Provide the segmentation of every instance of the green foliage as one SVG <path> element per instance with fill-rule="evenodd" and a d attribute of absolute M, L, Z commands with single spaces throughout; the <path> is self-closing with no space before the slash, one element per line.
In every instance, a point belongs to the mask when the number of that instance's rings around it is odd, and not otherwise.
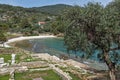
<path fill-rule="evenodd" d="M 60 76 L 57 76 L 59 75 L 54 72 L 55 71 L 50 70 L 49 71 L 45 71 L 49 74 L 46 78 L 46 76 L 43 76 L 43 79 L 46 80 L 62 80 Z"/>
<path fill-rule="evenodd" d="M 76 7 L 72 9 L 71 8 L 69 12 L 68 10 L 68 15 L 66 15 L 66 18 L 69 19 L 70 23 L 70 25 L 66 28 L 65 37 L 65 44 L 68 45 L 68 50 L 73 50 L 77 51 L 81 50 L 90 52 L 91 53 L 90 49 L 92 50 L 99 49 L 107 51 L 110 51 L 111 43 L 114 43 L 119 44 L 118 34 L 120 33 L 119 24 L 119 14 L 117 13 L 115 8 L 109 9 L 110 8 L 105 8 L 105 9 L 100 5 L 97 2 L 96 4 L 88 3 L 84 8 Z"/>
<path fill-rule="evenodd" d="M 10 59 L 11 61 L 11 54 L 0 54 L 0 57 L 3 57 L 5 62 L 8 63 L 9 61 Z"/>
<path fill-rule="evenodd" d="M 3 57 L 5 62 L 6 63 L 10 63 L 11 59 L 11 54 L 6 54 L 2 53 L 4 54 L 0 54 L 0 58 Z M 16 54 L 15 61 L 16 59 L 16 63 L 19 63 L 20 61 L 20 57 L 21 55 L 20 54 Z"/>
<path fill-rule="evenodd" d="M 77 75 L 70 73 L 69 73 L 72 78 L 72 80 L 81 80 Z"/>
<path fill-rule="evenodd" d="M 3 23 L 0 23 L 0 32 L 4 33 L 8 31 L 9 29 L 8 25 Z"/>
<path fill-rule="evenodd" d="M 4 5 L 0 4 L 0 21 L 1 23 L 5 23 L 6 26 L 7 24 L 10 29 L 9 30 L 10 32 L 23 33 L 25 35 L 37 35 L 42 32 L 50 32 L 51 27 L 48 25 L 50 25 L 53 18 L 65 9 L 71 7 L 72 7 L 72 6 L 60 4 L 47 6 L 39 7 L 28 8 L 18 7 L 8 5 Z M 43 30 L 38 24 L 39 21 L 44 21 L 46 22 L 45 27 L 43 24 Z M 59 27 L 59 30 L 63 32 L 62 27 Z M 57 23 L 56 25 L 58 25 Z"/>
<path fill-rule="evenodd" d="M 15 7 L 8 5 L 0 5 L 1 6 L 0 9 L 1 10 L 0 13 L 1 14 L 0 17 L 0 21 L 3 26 L 3 23 L 5 23 L 5 24 L 10 26 L 7 26 L 11 29 L 8 31 L 13 32 L 24 32 L 24 28 L 27 28 L 24 26 L 30 26 L 32 25 L 27 25 L 27 22 L 31 23 L 29 24 L 34 24 L 38 22 L 38 21 L 42 19 L 40 18 L 41 16 L 44 17 L 45 15 L 38 12 L 37 13 L 35 12 L 28 13 L 30 12 L 25 8 L 19 7 Z"/>
<path fill-rule="evenodd" d="M 0 43 L 2 43 L 2 44 L 7 41 L 6 37 L 5 36 L 1 31 L 0 33 Z"/>
<path fill-rule="evenodd" d="M 115 50 L 120 50 L 120 21 L 119 16 L 120 18 L 120 13 L 119 8 L 117 2 L 120 2 L 116 0 L 117 1 L 110 4 L 106 7 L 105 8 L 99 4 L 97 3 L 89 3 L 85 6 L 81 8 L 82 7 L 75 7 L 68 11 L 65 16 L 66 16 L 65 19 L 69 19 L 69 24 L 67 28 L 66 27 L 65 38 L 65 44 L 67 45 L 67 49 L 69 50 L 78 51 L 82 51 L 86 52 L 83 55 L 83 56 L 88 58 L 88 57 L 92 56 L 94 51 L 97 50 L 99 50 L 99 52 L 102 52 L 98 54 L 98 58 L 106 63 L 110 71 L 113 71 L 113 75 L 115 70 L 115 66 L 120 60 L 120 52 Z M 111 79 L 113 80 L 112 76 Z"/>
<path fill-rule="evenodd" d="M 1 23 L 0 24 L 0 42 L 3 43 L 6 41 L 7 41 L 7 39 L 5 35 L 6 33 L 9 29 L 7 24 Z"/>
<path fill-rule="evenodd" d="M 65 25 L 66 26 L 63 20 L 62 21 L 62 17 L 58 16 L 51 24 L 50 27 L 51 25 L 51 32 L 55 34 L 64 33 L 65 29 Z"/>
<path fill-rule="evenodd" d="M 78 6 L 76 6 L 68 11 L 68 14 L 66 14 L 66 18 L 69 19 L 70 24 L 68 26 L 66 29 L 65 36 L 65 44 L 70 46 L 66 47 L 69 49 L 67 50 L 73 50 L 78 51 L 80 50 L 87 51 L 85 50 L 89 51 L 87 47 L 89 46 L 89 40 L 91 37 L 91 42 L 93 37 L 92 35 L 95 33 L 94 29 L 95 31 L 95 26 L 96 28 L 99 24 L 101 15 L 102 15 L 102 7 L 98 4 L 97 3 L 95 4 L 89 3 L 88 5 L 83 8 L 82 8 Z"/>

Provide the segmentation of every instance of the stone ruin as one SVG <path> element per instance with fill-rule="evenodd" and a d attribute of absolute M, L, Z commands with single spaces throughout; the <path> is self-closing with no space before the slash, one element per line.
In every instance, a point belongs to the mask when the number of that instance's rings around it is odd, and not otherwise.
<path fill-rule="evenodd" d="M 11 63 L 12 65 L 15 64 L 15 58 L 16 54 L 12 54 L 11 57 L 12 55 Z"/>

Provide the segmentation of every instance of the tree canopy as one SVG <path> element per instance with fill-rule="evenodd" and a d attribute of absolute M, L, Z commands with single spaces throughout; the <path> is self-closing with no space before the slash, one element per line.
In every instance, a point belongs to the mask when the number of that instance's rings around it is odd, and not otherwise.
<path fill-rule="evenodd" d="M 98 50 L 99 50 L 98 58 L 106 63 L 110 71 L 110 76 L 111 80 L 115 80 L 115 65 L 117 65 L 120 60 L 120 52 L 117 50 L 120 50 L 120 14 L 117 6 L 113 7 L 110 6 L 114 5 L 112 3 L 105 7 L 104 7 L 98 3 L 88 3 L 86 6 L 82 7 L 76 6 L 73 8 L 69 10 L 65 14 L 64 20 L 67 21 L 65 20 L 69 21 L 69 25 L 67 27 L 65 31 L 65 37 L 64 35 L 65 44 L 67 45 L 67 49 L 69 50 L 78 51 L 82 51 L 86 52 L 82 55 L 87 58 L 93 55 L 93 51 Z M 114 2 L 113 2 L 114 4 L 116 3 Z"/>

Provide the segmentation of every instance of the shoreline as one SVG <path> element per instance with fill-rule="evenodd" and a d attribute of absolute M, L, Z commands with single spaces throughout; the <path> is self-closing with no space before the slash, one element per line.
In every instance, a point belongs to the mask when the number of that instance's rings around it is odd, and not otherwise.
<path fill-rule="evenodd" d="M 24 36 L 18 37 L 17 38 L 13 38 L 8 40 L 7 42 L 4 43 L 4 47 L 9 48 L 9 47 L 13 47 L 9 45 L 10 43 L 17 42 L 17 41 L 22 41 L 22 40 L 29 40 L 29 39 L 40 39 L 41 38 L 42 39 L 42 38 L 57 38 L 57 36 L 54 36 L 54 35 L 26 36 L 25 38 Z M 87 62 L 87 64 L 83 62 L 82 64 L 82 63 L 75 60 L 74 59 L 70 60 L 70 65 L 73 65 L 74 64 L 75 67 L 75 64 L 76 64 L 76 66 L 83 67 L 82 65 L 84 65 L 84 68 L 85 68 L 85 65 L 87 68 L 90 68 L 90 65 L 91 63 Z M 96 65 L 95 63 L 94 65 Z M 44 54 L 45 57 L 45 54 Z M 76 63 L 74 64 L 74 63 Z M 94 68 L 94 69 L 96 69 Z M 71 64 L 72 63 L 72 64 Z M 89 66 L 89 67 L 88 66 Z M 91 68 L 92 68 L 92 67 Z"/>
<path fill-rule="evenodd" d="M 23 36 L 10 39 L 6 42 L 4 43 L 4 47 L 8 47 L 6 48 L 13 47 L 9 45 L 11 43 L 24 40 L 34 39 L 47 38 L 57 38 L 57 36 L 51 35 L 41 35 L 37 36 L 27 36 L 25 37 Z M 66 63 L 70 64 L 68 65 L 73 65 L 74 67 L 75 63 L 77 67 L 80 66 L 78 67 L 85 68 L 91 68 L 87 66 L 89 65 L 84 64 L 80 62 L 78 62 L 72 59 L 68 59 L 70 60 L 67 60 L 66 59 Z M 52 56 L 48 54 L 39 54 L 39 55 L 43 55 L 42 58 L 45 58 L 49 56 L 48 55 L 50 56 L 48 57 L 53 57 L 52 58 L 54 57 Z M 69 62 L 67 62 L 67 61 L 71 61 Z M 33 55 L 35 55 L 34 53 Z M 46 55 L 47 55 L 47 56 L 46 57 Z M 58 57 L 57 56 L 57 58 L 58 58 Z M 48 58 L 48 59 L 49 59 L 49 58 Z"/>
<path fill-rule="evenodd" d="M 4 47 L 11 47 L 9 44 L 13 42 L 25 40 L 33 39 L 46 38 L 56 38 L 56 36 L 52 35 L 42 35 L 38 36 L 28 36 L 24 37 L 24 36 L 19 37 L 10 39 L 6 42 L 4 43 Z"/>

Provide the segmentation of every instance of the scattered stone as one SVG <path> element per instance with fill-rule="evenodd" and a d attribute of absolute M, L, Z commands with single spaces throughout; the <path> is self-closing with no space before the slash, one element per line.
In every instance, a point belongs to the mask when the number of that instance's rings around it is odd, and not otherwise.
<path fill-rule="evenodd" d="M 35 80 L 44 80 L 41 78 L 34 78 L 36 79 L 32 79 Z"/>
<path fill-rule="evenodd" d="M 61 60 L 57 57 L 55 56 L 51 56 L 54 57 L 52 58 L 58 61 Z"/>
<path fill-rule="evenodd" d="M 0 67 L 7 66 L 10 64 L 4 63 L 4 58 L 0 58 Z"/>
<path fill-rule="evenodd" d="M 0 58 L 0 64 L 3 64 L 4 62 L 4 58 Z"/>
<path fill-rule="evenodd" d="M 67 60 L 64 61 L 66 64 L 79 68 L 77 67 L 86 69 L 91 68 L 89 66 L 82 63 L 80 63 L 71 59 Z"/>

